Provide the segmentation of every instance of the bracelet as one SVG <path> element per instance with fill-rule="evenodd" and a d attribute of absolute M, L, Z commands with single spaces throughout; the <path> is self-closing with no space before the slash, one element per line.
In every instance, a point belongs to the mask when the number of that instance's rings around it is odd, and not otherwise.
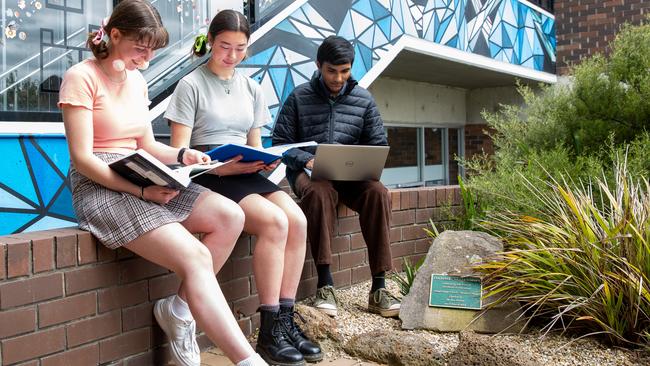
<path fill-rule="evenodd" d="M 187 149 L 186 147 L 182 147 L 181 149 L 180 147 L 177 158 L 178 163 L 182 164 L 183 166 L 183 158 L 184 154 Z"/>
<path fill-rule="evenodd" d="M 146 187 L 142 186 L 141 185 L 141 190 L 140 199 L 144 200 L 144 188 Z"/>

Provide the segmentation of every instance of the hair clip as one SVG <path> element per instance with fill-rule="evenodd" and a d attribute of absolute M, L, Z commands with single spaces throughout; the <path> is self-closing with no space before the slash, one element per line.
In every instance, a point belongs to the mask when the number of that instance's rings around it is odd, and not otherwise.
<path fill-rule="evenodd" d="M 206 47 L 207 40 L 207 36 L 203 34 L 200 34 L 195 38 L 194 47 L 195 52 L 200 53 L 203 48 Z"/>
<path fill-rule="evenodd" d="M 109 18 L 107 17 L 101 21 L 100 28 L 98 29 L 96 34 L 92 41 L 93 45 L 99 45 L 102 40 L 104 40 L 105 35 L 106 37 L 105 27 L 108 22 Z"/>

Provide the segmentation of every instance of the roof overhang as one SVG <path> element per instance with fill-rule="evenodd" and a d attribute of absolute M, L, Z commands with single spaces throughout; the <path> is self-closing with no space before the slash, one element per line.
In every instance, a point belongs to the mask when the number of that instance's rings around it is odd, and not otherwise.
<path fill-rule="evenodd" d="M 432 42 L 409 36 L 403 36 L 374 66 L 360 81 L 360 85 L 367 87 L 379 76 L 395 78 L 470 89 L 503 86 L 511 86 L 516 84 L 517 80 L 525 84 L 544 83 L 556 83 L 558 78 L 555 74 L 531 69 L 526 67 L 511 64 L 480 55 L 437 44 Z"/>

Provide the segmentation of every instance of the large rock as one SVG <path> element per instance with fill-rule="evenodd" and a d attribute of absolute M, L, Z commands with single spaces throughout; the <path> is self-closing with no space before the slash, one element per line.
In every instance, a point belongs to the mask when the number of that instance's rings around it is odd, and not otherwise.
<path fill-rule="evenodd" d="M 456 349 L 447 356 L 447 366 L 468 366 L 472 365 L 481 366 L 491 365 L 508 366 L 540 366 L 544 364 L 536 359 L 531 353 L 524 350 L 516 344 L 503 339 L 497 336 L 478 335 L 470 331 L 464 331 L 459 334 L 460 341 Z"/>
<path fill-rule="evenodd" d="M 385 330 L 381 331 L 375 331 L 358 335 L 351 338 L 343 347 L 346 352 L 353 356 L 387 365 L 433 366 L 444 365 L 444 356 L 434 350 L 432 345 L 423 337 L 417 334 L 403 331 Z"/>
<path fill-rule="evenodd" d="M 516 321 L 521 313 L 518 304 L 507 304 L 485 311 L 479 316 L 480 311 L 475 310 L 429 307 L 430 283 L 432 274 L 461 275 L 459 276 L 478 275 L 471 269 L 472 265 L 482 262 L 496 253 L 503 250 L 502 242 L 487 233 L 468 231 L 447 231 L 443 232 L 435 239 L 428 252 L 425 260 L 418 272 L 408 295 L 403 298 L 399 316 L 402 321 L 402 329 L 427 329 L 444 332 L 456 332 L 466 329 L 484 333 L 495 333 L 504 331 L 513 332 L 519 332 L 523 326 L 523 321 Z M 493 300 L 489 298 L 483 300 L 483 308 Z"/>

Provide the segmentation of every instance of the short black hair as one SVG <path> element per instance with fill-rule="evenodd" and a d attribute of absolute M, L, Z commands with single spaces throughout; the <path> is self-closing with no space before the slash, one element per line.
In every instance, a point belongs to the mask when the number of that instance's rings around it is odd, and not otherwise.
<path fill-rule="evenodd" d="M 353 64 L 355 56 L 354 49 L 351 43 L 343 37 L 337 36 L 330 36 L 324 39 L 317 52 L 317 60 L 321 67 L 325 61 L 333 65 L 340 65 L 348 63 Z"/>

